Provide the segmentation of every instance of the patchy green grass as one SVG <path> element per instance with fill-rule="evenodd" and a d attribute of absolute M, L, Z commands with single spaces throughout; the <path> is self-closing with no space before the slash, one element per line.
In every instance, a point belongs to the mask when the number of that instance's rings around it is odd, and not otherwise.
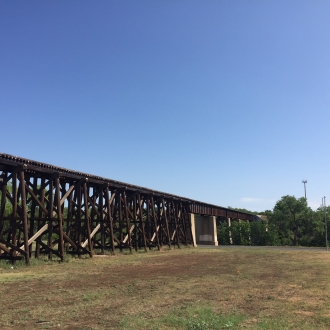
<path fill-rule="evenodd" d="M 188 248 L 150 252 L 80 259 L 69 257 L 65 263 L 51 262 L 45 259 L 33 261 L 31 266 L 27 267 L 22 263 L 17 263 L 13 266 L 5 261 L 0 261 L 0 290 L 1 308 L 0 329 L 50 329 L 56 327 L 67 329 L 183 329 L 191 330 L 210 329 L 330 329 L 330 311 L 328 305 L 330 294 L 330 254 L 324 251 L 295 251 L 252 249 L 200 249 Z"/>
<path fill-rule="evenodd" d="M 200 306 L 198 307 L 190 304 L 188 305 L 184 305 L 177 309 L 174 309 L 166 315 L 159 318 L 149 319 L 142 315 L 136 316 L 126 316 L 120 323 L 120 327 L 123 329 L 177 329 L 198 330 L 225 329 L 235 328 L 246 318 L 241 315 L 227 315 L 215 312 L 210 307 Z"/>

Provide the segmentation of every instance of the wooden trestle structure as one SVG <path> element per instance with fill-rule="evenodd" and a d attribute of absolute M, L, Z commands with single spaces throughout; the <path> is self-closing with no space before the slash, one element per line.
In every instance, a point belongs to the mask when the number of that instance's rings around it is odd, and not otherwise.
<path fill-rule="evenodd" d="M 92 257 L 95 250 L 101 253 L 108 251 L 114 254 L 116 249 L 120 250 L 127 249 L 131 250 L 158 248 L 193 244 L 193 239 L 189 213 L 201 213 L 215 215 L 220 215 L 224 212 L 233 212 L 224 208 L 153 190 L 62 168 L 26 159 L 0 153 L 0 259 L 18 260 L 23 259 L 28 263 L 33 254 L 37 258 L 46 254 L 50 260 L 55 255 L 63 261 L 66 252 L 80 256 L 86 254 Z M 234 212 L 236 216 L 245 219 L 251 215 Z"/>

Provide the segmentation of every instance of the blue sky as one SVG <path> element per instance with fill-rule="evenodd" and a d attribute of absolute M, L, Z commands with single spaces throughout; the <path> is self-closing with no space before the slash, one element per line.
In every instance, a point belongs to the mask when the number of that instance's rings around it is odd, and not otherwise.
<path fill-rule="evenodd" d="M 276 201 L 285 195 L 304 196 L 303 179 L 307 179 L 307 195 L 310 207 L 319 207 L 323 196 L 330 196 L 329 158 L 330 86 L 330 1 L 196 1 L 192 0 L 144 1 L 0 1 L 0 84 L 1 152 L 29 158 L 223 206 L 242 207 L 252 210 L 272 209 Z"/>

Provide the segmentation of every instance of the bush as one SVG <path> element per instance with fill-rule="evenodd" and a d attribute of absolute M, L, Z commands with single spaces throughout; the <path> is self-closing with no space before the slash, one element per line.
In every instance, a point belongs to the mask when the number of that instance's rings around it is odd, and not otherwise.
<path fill-rule="evenodd" d="M 221 222 L 220 225 L 217 226 L 217 231 L 218 243 L 221 245 L 229 245 L 230 243 L 230 238 L 229 234 L 230 228 L 229 228 L 227 223 L 225 222 Z"/>
<path fill-rule="evenodd" d="M 250 224 L 251 232 L 251 245 L 268 246 L 279 245 L 279 238 L 276 230 L 274 226 L 271 225 L 267 225 L 267 223 L 262 221 L 257 221 L 259 222 L 253 222 Z"/>

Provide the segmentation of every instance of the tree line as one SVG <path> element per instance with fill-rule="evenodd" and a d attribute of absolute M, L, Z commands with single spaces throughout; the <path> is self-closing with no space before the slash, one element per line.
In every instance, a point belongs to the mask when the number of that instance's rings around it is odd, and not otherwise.
<path fill-rule="evenodd" d="M 273 210 L 267 210 L 263 212 L 252 212 L 245 209 L 234 209 L 242 212 L 246 212 L 254 214 L 264 215 L 265 220 L 257 221 L 249 223 L 244 221 L 232 221 L 230 228 L 225 220 L 218 225 L 217 230 L 219 244 L 252 245 L 277 245 L 300 246 L 325 246 L 325 209 L 321 207 L 314 211 L 309 207 L 305 198 L 297 198 L 293 196 L 287 195 L 281 198 L 275 205 Z M 326 214 L 330 212 L 330 207 L 326 207 Z"/>

